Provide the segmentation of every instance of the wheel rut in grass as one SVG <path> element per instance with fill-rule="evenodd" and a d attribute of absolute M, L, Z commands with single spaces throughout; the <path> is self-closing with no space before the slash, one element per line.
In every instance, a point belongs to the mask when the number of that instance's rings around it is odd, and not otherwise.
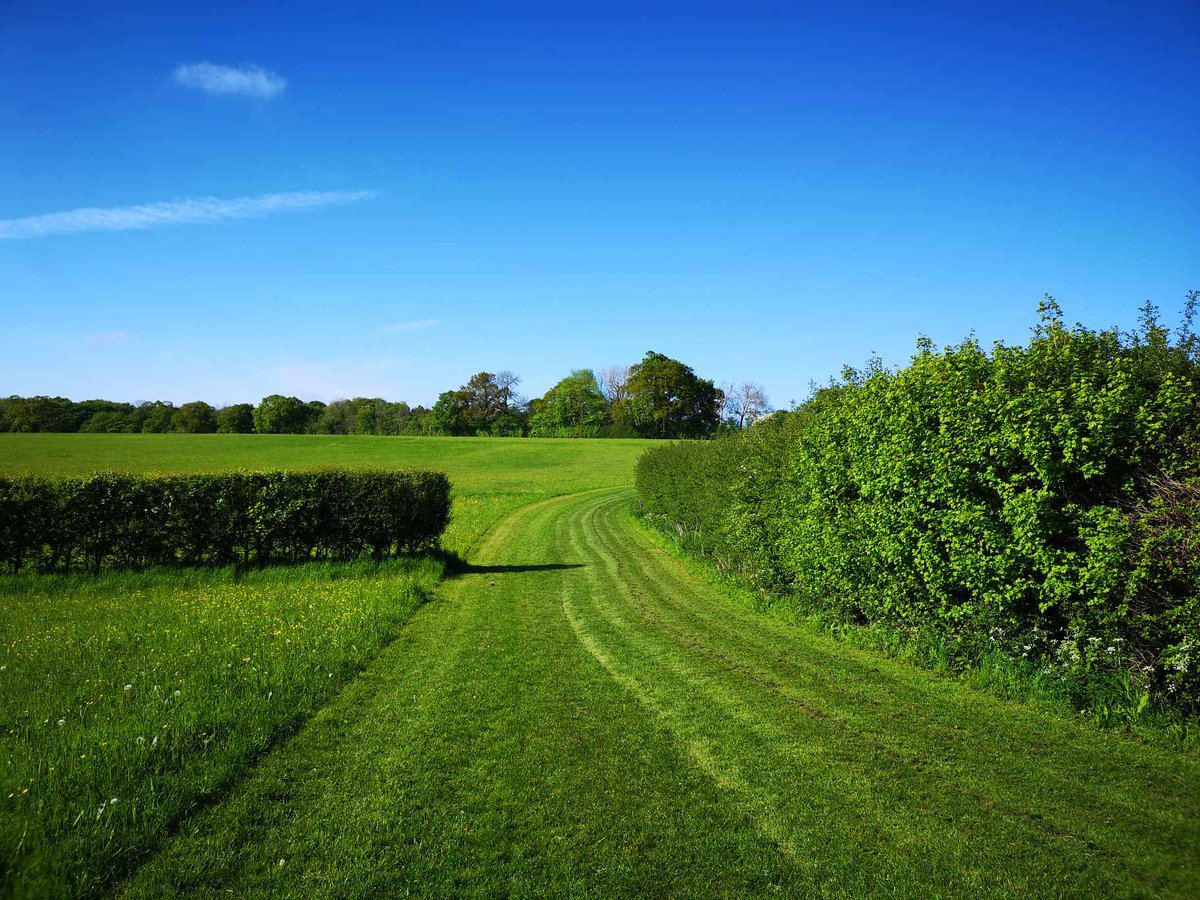
<path fill-rule="evenodd" d="M 418 893 L 433 896 L 793 896 L 813 889 L 751 821 L 683 757 L 664 727 L 582 650 L 561 611 L 562 582 L 584 569 L 555 543 L 562 510 L 591 496 L 530 504 L 499 522 L 477 543 L 466 567 L 449 580 L 366 672 L 255 771 L 228 799 L 195 818 L 124 887 L 131 896 L 183 895 L 390 896 Z"/>
<path fill-rule="evenodd" d="M 563 611 L 582 645 L 667 726 L 691 758 L 744 809 L 799 867 L 853 871 L 856 858 L 877 857 L 879 878 L 863 886 L 873 890 L 884 884 L 941 892 L 1055 893 L 1123 888 L 1187 896 L 1200 888 L 1196 853 L 1200 846 L 1195 763 L 986 696 L 955 682 L 850 648 L 747 608 L 695 577 L 631 525 L 628 496 L 617 494 L 576 504 L 560 520 L 561 540 L 586 567 L 563 585 Z"/>
<path fill-rule="evenodd" d="M 533 503 L 502 519 L 480 539 L 466 564 L 362 676 L 226 800 L 198 818 L 127 885 L 134 896 L 268 892 L 282 896 L 368 896 L 413 892 L 439 896 L 1200 896 L 1200 781 L 1196 761 L 1077 726 L 840 644 L 748 608 L 657 547 L 629 518 L 630 490 L 589 491 Z"/>

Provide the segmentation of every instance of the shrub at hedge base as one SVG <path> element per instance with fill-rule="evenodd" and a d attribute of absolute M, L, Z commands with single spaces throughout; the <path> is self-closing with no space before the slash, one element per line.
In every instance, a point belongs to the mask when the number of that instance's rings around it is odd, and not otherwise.
<path fill-rule="evenodd" d="M 332 469 L 328 470 L 142 476 L 106 472 L 78 478 L 0 477 L 0 565 L 13 574 L 25 570 L 98 572 L 106 568 L 133 568 L 157 565 L 263 564 L 316 558 L 345 560 L 370 552 L 375 558 L 433 547 L 449 522 L 449 481 L 443 473 Z"/>
<path fill-rule="evenodd" d="M 639 463 L 637 483 L 642 510 L 649 521 L 745 580 L 801 606 L 851 622 L 879 622 L 908 633 L 935 631 L 964 645 L 1072 668 L 1135 670 L 1153 692 L 1184 708 L 1200 710 L 1200 342 L 1186 327 L 1175 341 L 1149 317 L 1138 335 L 1065 327 L 1051 302 L 1027 347 L 996 346 L 988 353 L 972 340 L 937 353 L 926 341 L 906 369 L 851 371 L 799 409 L 715 442 L 665 446 L 648 452 Z"/>

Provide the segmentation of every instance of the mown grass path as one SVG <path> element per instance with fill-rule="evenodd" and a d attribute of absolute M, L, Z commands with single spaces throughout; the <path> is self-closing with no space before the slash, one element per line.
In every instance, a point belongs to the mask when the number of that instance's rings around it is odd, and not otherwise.
<path fill-rule="evenodd" d="M 630 521 L 628 489 L 592 491 L 534 503 L 501 520 L 476 546 L 468 569 L 453 579 L 369 669 L 227 798 L 197 817 L 125 887 L 133 896 L 268 892 L 293 896 L 442 895 L 471 896 L 1200 896 L 1200 767 L 1195 758 L 1156 750 L 1066 722 L 817 636 L 739 605 L 658 548 Z"/>

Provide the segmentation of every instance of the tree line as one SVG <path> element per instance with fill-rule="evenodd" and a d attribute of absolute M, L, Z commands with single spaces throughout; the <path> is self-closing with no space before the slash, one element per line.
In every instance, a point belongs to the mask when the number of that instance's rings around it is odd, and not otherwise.
<path fill-rule="evenodd" d="M 303 434 L 368 435 L 699 438 L 747 426 L 771 410 L 763 389 L 754 383 L 716 385 L 681 362 L 651 351 L 637 364 L 600 370 L 577 369 L 540 397 L 527 400 L 516 391 L 521 378 L 510 371 L 478 372 L 456 390 L 442 392 L 432 408 L 374 398 L 339 399 L 327 404 L 274 393 L 256 404 L 240 403 L 218 408 L 200 400 L 176 406 L 163 400 L 135 404 L 103 400 L 72 401 L 62 397 L 9 397 L 0 399 L 0 432 Z"/>

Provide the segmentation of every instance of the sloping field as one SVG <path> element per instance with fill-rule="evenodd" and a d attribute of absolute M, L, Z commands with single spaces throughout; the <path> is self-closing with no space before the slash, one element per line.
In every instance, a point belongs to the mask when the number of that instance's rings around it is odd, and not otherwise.
<path fill-rule="evenodd" d="M 442 543 L 455 552 L 468 547 L 480 532 L 505 513 L 535 499 L 577 491 L 632 484 L 634 461 L 648 446 L 644 440 L 615 440 L 342 436 L 292 435 L 237 435 L 0 433 L 0 474 L 79 475 L 101 470 L 133 472 L 205 472 L 307 468 L 331 466 L 444 470 L 452 480 L 454 503 L 452 521 Z"/>
<path fill-rule="evenodd" d="M 386 563 L 314 564 L 243 573 L 232 570 L 189 569 L 109 573 L 103 576 L 0 576 L 0 896 L 91 896 L 139 861 L 199 805 L 216 803 L 261 755 L 305 721 L 400 632 L 443 569 L 442 559 Z M 137 471 L 201 471 L 342 465 L 442 469 L 455 481 L 452 523 L 444 538 L 448 549 L 465 550 L 498 518 L 532 501 L 578 489 L 629 483 L 634 458 L 646 445 L 637 441 L 529 441 L 477 439 L 357 438 L 348 440 L 289 436 L 81 435 L 0 434 L 0 472 L 84 473 L 99 469 Z"/>
<path fill-rule="evenodd" d="M 229 766 L 168 829 L 117 856 L 82 833 L 61 839 L 87 843 L 54 859 L 117 860 L 60 879 L 92 893 L 110 871 L 132 873 L 116 890 L 135 896 L 625 896 L 1158 896 L 1200 897 L 1200 760 L 1051 716 L 853 648 L 754 611 L 661 549 L 629 516 L 633 462 L 644 442 L 319 437 L 0 435 L 0 471 L 82 472 L 98 468 L 183 471 L 339 464 L 443 469 L 455 483 L 455 507 L 447 544 L 467 558 L 421 607 L 386 578 L 302 567 L 236 583 L 217 572 L 30 580 L 0 584 L 11 633 L 0 633 L 7 722 L 22 723 L 52 669 L 57 684 L 80 680 L 81 705 L 92 698 L 82 676 L 113 684 L 119 706 L 137 659 L 91 654 L 84 674 L 69 653 L 43 653 L 40 672 L 22 671 L 41 619 L 21 609 L 52 608 L 44 634 L 85 649 L 119 626 L 125 598 L 142 597 L 132 614 L 182 628 L 170 600 L 180 590 L 212 609 L 252 609 L 258 580 L 276 581 L 288 608 L 320 603 L 327 582 L 393 599 L 387 636 L 350 660 L 348 682 L 264 737 L 265 755 Z M 35 723 L 0 734 L 8 742 L 52 738 L 45 746 L 63 754 L 53 717 L 38 712 Z M 113 712 L 114 739 L 99 715 L 88 756 L 114 752 L 126 724 Z M 129 816 L 147 787 L 133 781 L 116 810 Z M 42 775 L 30 790 L 0 803 L 44 802 Z M 161 604 L 148 605 L 142 581 L 160 583 Z M 280 625 L 248 620 L 245 634 Z M 0 894 L 31 892 L 8 880 Z M 34 743 L 0 761 L 28 758 Z"/>
<path fill-rule="evenodd" d="M 693 576 L 639 531 L 628 516 L 629 490 L 608 488 L 532 503 L 507 516 L 477 544 L 468 570 L 449 582 L 363 675 L 217 805 L 195 819 L 126 886 L 132 896 L 278 893 L 285 896 L 445 895 L 740 896 L 1200 896 L 1200 767 L 1194 757 L 1166 753 L 1008 703 L 755 614 Z"/>

